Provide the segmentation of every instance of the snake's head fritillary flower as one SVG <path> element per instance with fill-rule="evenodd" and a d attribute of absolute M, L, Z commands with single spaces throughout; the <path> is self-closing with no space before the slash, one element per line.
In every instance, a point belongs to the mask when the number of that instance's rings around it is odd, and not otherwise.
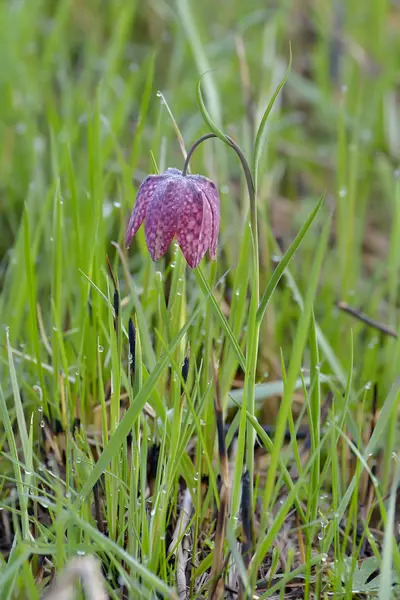
<path fill-rule="evenodd" d="M 170 244 L 175 236 L 185 258 L 191 268 L 197 267 L 208 249 L 210 256 L 215 261 L 218 241 L 220 217 L 220 202 L 218 192 L 214 183 L 205 177 L 198 175 L 184 175 L 177 169 L 169 168 L 161 175 L 149 175 L 141 184 L 129 222 L 126 235 L 126 247 L 129 247 L 134 236 L 144 220 L 146 243 L 153 261 L 159 260 L 166 252 Z"/>

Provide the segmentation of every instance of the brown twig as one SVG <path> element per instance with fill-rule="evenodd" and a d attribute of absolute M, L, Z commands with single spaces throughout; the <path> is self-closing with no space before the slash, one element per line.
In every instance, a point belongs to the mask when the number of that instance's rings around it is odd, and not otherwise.
<path fill-rule="evenodd" d="M 384 334 L 397 339 L 399 334 L 394 330 L 388 326 L 377 321 L 371 318 L 366 315 L 359 309 L 354 308 L 350 306 L 345 302 L 340 301 L 336 303 L 337 307 L 344 312 L 350 315 L 367 325 L 379 331 Z"/>

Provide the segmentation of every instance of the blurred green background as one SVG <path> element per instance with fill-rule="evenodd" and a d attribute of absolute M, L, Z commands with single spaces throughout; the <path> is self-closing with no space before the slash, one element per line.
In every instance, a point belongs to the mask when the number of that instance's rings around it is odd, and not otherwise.
<path fill-rule="evenodd" d="M 396 326 L 397 322 L 399 202 L 396 177 L 400 148 L 399 106 L 400 20 L 397 3 L 383 0 L 356 1 L 299 0 L 276 2 L 247 1 L 209 2 L 148 0 L 144 2 L 112 0 L 9 1 L 0 4 L 0 201 L 1 205 L 0 248 L 1 322 L 10 326 L 13 343 L 25 343 L 28 314 L 22 219 L 24 205 L 29 215 L 31 253 L 37 295 L 46 325 L 51 321 L 50 291 L 55 286 L 57 255 L 61 261 L 57 285 L 63 320 L 68 320 L 72 305 L 83 298 L 77 280 L 77 266 L 87 273 L 96 241 L 95 256 L 114 255 L 113 241 L 121 243 L 138 184 L 152 168 L 151 151 L 160 169 L 184 164 L 175 131 L 158 89 L 164 96 L 188 145 L 206 130 L 196 105 L 195 86 L 202 74 L 204 95 L 211 116 L 250 154 L 258 121 L 288 64 L 290 43 L 293 51 L 293 69 L 271 117 L 261 171 L 259 196 L 262 267 L 266 279 L 275 261 L 265 233 L 267 222 L 285 249 L 319 196 L 326 192 L 326 208 L 334 214 L 330 251 L 326 261 L 316 308 L 317 318 L 338 356 L 343 352 L 341 336 L 349 330 L 348 316 L 340 316 L 333 303 L 341 298 Z M 220 188 L 222 205 L 221 272 L 235 264 L 247 198 L 240 184 L 240 170 L 236 158 L 217 142 L 207 142 L 193 160 L 192 169 L 214 178 Z M 263 351 L 268 356 L 291 339 L 291 318 L 297 310 L 288 293 L 280 299 L 279 311 L 271 307 Z M 300 289 L 305 289 L 316 242 L 315 232 L 309 236 L 296 259 L 295 274 Z M 53 194 L 60 194 L 64 202 L 59 239 L 54 240 Z M 371 363 L 387 374 L 386 354 L 372 355 Z M 141 254 L 132 251 L 130 261 L 132 272 L 140 268 Z M 356 354 L 372 342 L 363 335 L 356 338 Z M 367 372 L 361 368 L 361 378 L 374 379 Z M 101 208 L 101 223 L 93 218 Z"/>

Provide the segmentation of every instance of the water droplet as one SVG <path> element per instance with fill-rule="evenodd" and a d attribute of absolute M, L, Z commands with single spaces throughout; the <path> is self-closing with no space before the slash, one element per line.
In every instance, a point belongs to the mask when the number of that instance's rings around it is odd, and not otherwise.
<path fill-rule="evenodd" d="M 150 513 L 150 514 L 153 518 L 154 516 L 156 513 L 156 512 L 155 508 L 153 508 Z"/>
<path fill-rule="evenodd" d="M 162 97 L 162 93 L 159 91 L 157 91 L 156 96 L 158 97 Z"/>
<path fill-rule="evenodd" d="M 370 381 L 366 383 L 364 387 L 365 390 L 370 390 L 372 386 L 372 384 Z"/>
<path fill-rule="evenodd" d="M 71 496 L 71 493 L 72 492 L 68 491 L 65 493 L 65 496 L 68 500 Z"/>
<path fill-rule="evenodd" d="M 18 135 L 22 135 L 26 132 L 27 128 L 26 124 L 24 123 L 18 123 L 15 128 L 16 132 Z"/>
<path fill-rule="evenodd" d="M 76 463 L 79 464 L 83 463 L 82 462 L 82 458 L 81 457 L 77 457 L 76 459 Z"/>
<path fill-rule="evenodd" d="M 26 469 L 25 470 L 25 474 L 28 476 L 32 475 L 32 471 L 30 471 Z"/>
<path fill-rule="evenodd" d="M 345 84 L 344 83 L 341 87 L 341 92 L 342 94 L 346 94 L 348 90 L 348 86 Z"/>
<path fill-rule="evenodd" d="M 175 268 L 176 264 L 176 262 L 174 261 L 172 262 L 171 262 L 170 266 L 171 268 Z"/>
<path fill-rule="evenodd" d="M 235 293 L 236 296 L 239 296 L 240 294 L 240 289 L 237 289 Z"/>
<path fill-rule="evenodd" d="M 194 476 L 194 481 L 196 481 L 197 482 L 199 478 L 199 474 L 197 472 Z"/>
<path fill-rule="evenodd" d="M 76 554 L 79 556 L 85 556 L 85 554 L 86 554 L 84 550 L 77 550 Z"/>
<path fill-rule="evenodd" d="M 338 192 L 339 197 L 341 198 L 345 198 L 347 196 L 347 192 L 348 193 L 346 188 L 341 188 Z"/>
<path fill-rule="evenodd" d="M 165 535 L 161 535 L 160 538 L 161 541 L 164 541 L 165 539 Z"/>
<path fill-rule="evenodd" d="M 45 423 L 43 419 L 40 423 L 40 427 L 43 428 L 45 427 Z"/>
<path fill-rule="evenodd" d="M 51 243 L 54 242 L 54 237 L 51 236 L 49 239 Z"/>
<path fill-rule="evenodd" d="M 327 554 L 323 554 L 322 556 L 321 554 L 321 561 L 324 565 L 326 563 L 328 556 L 327 558 Z"/>
<path fill-rule="evenodd" d="M 98 350 L 100 353 L 104 352 L 104 348 L 103 346 L 99 344 L 98 346 Z"/>
<path fill-rule="evenodd" d="M 117 201 L 114 201 L 113 204 L 114 207 L 117 208 L 121 208 L 121 202 Z"/>

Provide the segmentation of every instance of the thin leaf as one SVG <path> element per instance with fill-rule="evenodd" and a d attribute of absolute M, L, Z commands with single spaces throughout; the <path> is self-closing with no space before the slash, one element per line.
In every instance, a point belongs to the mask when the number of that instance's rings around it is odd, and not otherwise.
<path fill-rule="evenodd" d="M 322 195 L 316 206 L 305 222 L 294 240 L 280 260 L 279 263 L 274 271 L 262 297 L 260 303 L 257 313 L 257 320 L 259 324 L 262 320 L 271 297 L 283 274 L 285 269 L 289 264 L 311 226 L 319 211 L 324 201 L 325 196 Z"/>

